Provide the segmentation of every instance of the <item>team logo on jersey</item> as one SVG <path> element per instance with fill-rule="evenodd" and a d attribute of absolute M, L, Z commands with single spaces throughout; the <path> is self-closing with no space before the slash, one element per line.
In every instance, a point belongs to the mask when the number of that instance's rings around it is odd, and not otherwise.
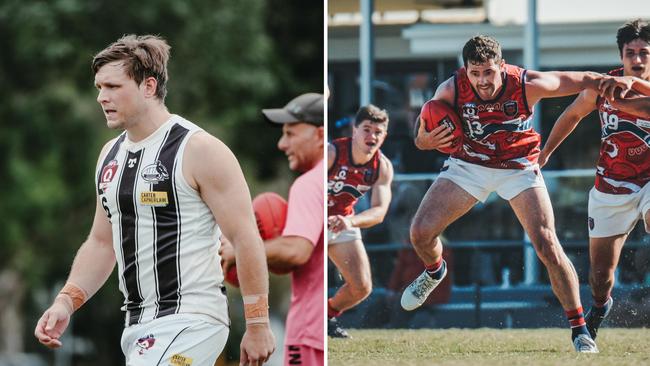
<path fill-rule="evenodd" d="M 136 343 L 136 345 L 138 348 L 138 352 L 141 356 L 145 351 L 153 347 L 155 342 L 155 338 L 153 334 L 150 334 L 146 336 L 138 339 Z"/>
<path fill-rule="evenodd" d="M 593 231 L 595 226 L 594 219 L 592 217 L 588 217 L 588 223 L 589 229 Z"/>
<path fill-rule="evenodd" d="M 137 162 L 138 159 L 136 158 L 132 158 L 128 160 L 128 164 L 127 164 L 129 168 L 133 168 Z"/>
<path fill-rule="evenodd" d="M 155 184 L 163 181 L 169 178 L 168 172 L 164 165 L 158 160 L 154 163 L 147 166 L 143 168 L 141 175 L 144 180 L 150 183 L 154 183 Z"/>
<path fill-rule="evenodd" d="M 100 190 L 105 191 L 108 185 L 114 178 L 117 172 L 118 166 L 117 160 L 111 160 L 107 165 L 103 167 L 100 178 L 100 182 L 99 186 Z"/>
<path fill-rule="evenodd" d="M 363 178 L 365 183 L 369 183 L 372 182 L 372 178 L 374 177 L 374 170 L 372 169 L 366 169 L 364 172 L 364 176 Z M 444 121 L 443 122 L 444 124 Z"/>
<path fill-rule="evenodd" d="M 193 359 L 187 356 L 186 356 L 179 354 L 174 354 L 176 355 L 172 355 L 170 361 L 170 365 L 175 366 L 191 366 L 193 361 Z"/>
<path fill-rule="evenodd" d="M 143 205 L 157 207 L 163 207 L 169 204 L 167 192 L 165 191 L 150 191 L 146 192 L 140 192 L 140 203 Z"/>
<path fill-rule="evenodd" d="M 518 105 L 516 101 L 511 100 L 506 102 L 503 105 L 503 111 L 506 116 L 511 117 L 515 116 L 518 112 Z"/>

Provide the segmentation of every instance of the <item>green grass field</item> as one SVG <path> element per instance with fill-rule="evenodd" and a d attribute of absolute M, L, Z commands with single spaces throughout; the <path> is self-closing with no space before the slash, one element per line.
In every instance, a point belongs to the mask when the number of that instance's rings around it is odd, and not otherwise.
<path fill-rule="evenodd" d="M 570 340 L 570 332 L 566 329 L 523 329 L 507 330 L 482 328 L 478 329 L 415 330 L 349 330 L 352 339 L 344 340 L 328 338 L 328 365 L 369 365 L 373 366 L 386 365 L 580 365 L 650 365 L 650 329 L 603 328 L 597 340 L 600 354 L 576 354 Z"/>

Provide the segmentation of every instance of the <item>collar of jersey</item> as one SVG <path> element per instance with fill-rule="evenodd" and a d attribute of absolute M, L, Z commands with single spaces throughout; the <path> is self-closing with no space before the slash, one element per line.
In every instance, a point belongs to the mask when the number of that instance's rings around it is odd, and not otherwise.
<path fill-rule="evenodd" d="M 177 116 L 173 115 L 155 131 L 151 134 L 142 140 L 137 142 L 133 142 L 129 139 L 127 134 L 123 144 L 124 148 L 129 151 L 134 152 L 140 150 L 144 147 L 154 144 L 160 141 L 166 134 L 166 133 L 174 123 Z"/>

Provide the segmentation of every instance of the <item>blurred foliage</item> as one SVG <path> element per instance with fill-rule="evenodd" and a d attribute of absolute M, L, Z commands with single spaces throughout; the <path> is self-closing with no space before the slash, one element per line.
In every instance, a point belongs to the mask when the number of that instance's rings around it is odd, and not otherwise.
<path fill-rule="evenodd" d="M 124 0 L 2 0 L 0 6 L 0 153 L 0 209 L 3 214 L 0 224 L 0 268 L 18 271 L 29 287 L 24 300 L 26 350 L 41 350 L 30 335 L 33 325 L 46 303 L 37 303 L 36 289 L 47 289 L 65 279 L 75 252 L 89 230 L 95 204 L 93 181 L 96 159 L 102 145 L 118 132 L 108 130 L 97 102 L 90 63 L 93 55 L 124 34 L 160 34 L 172 45 L 167 103 L 170 110 L 200 125 L 227 143 L 239 158 L 254 193 L 268 187 L 287 187 L 292 178 L 286 167 L 286 159 L 275 147 L 280 130 L 264 123 L 260 108 L 280 107 L 299 94 L 310 91 L 321 91 L 323 83 L 323 2 L 306 2 L 294 0 L 189 0 L 128 1 Z M 95 341 L 94 365 L 123 363 L 117 341 L 122 321 L 118 308 L 122 300 L 113 275 L 106 287 L 77 315 L 75 333 L 92 338 L 110 337 L 110 342 Z"/>

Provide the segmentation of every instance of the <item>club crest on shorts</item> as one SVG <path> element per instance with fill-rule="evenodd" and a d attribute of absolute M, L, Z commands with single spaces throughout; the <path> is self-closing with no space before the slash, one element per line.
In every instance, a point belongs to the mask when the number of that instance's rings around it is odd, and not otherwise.
<path fill-rule="evenodd" d="M 511 100 L 506 102 L 503 105 L 503 111 L 506 116 L 511 117 L 515 116 L 518 112 L 518 106 L 516 101 Z"/>
<path fill-rule="evenodd" d="M 588 226 L 590 230 L 594 230 L 595 225 L 594 220 L 592 217 L 588 217 Z"/>
<path fill-rule="evenodd" d="M 155 343 L 155 338 L 153 334 L 150 334 L 138 339 L 136 343 L 136 345 L 138 348 L 138 352 L 141 356 L 145 351 L 153 347 Z"/>
<path fill-rule="evenodd" d="M 193 359 L 187 356 L 179 354 L 175 354 L 171 356 L 170 361 L 170 365 L 175 366 L 191 366 L 193 361 Z"/>
<path fill-rule="evenodd" d="M 156 184 L 165 180 L 169 178 L 169 174 L 165 166 L 158 160 L 156 163 L 150 164 L 143 168 L 141 175 L 143 179 L 147 182 Z"/>

